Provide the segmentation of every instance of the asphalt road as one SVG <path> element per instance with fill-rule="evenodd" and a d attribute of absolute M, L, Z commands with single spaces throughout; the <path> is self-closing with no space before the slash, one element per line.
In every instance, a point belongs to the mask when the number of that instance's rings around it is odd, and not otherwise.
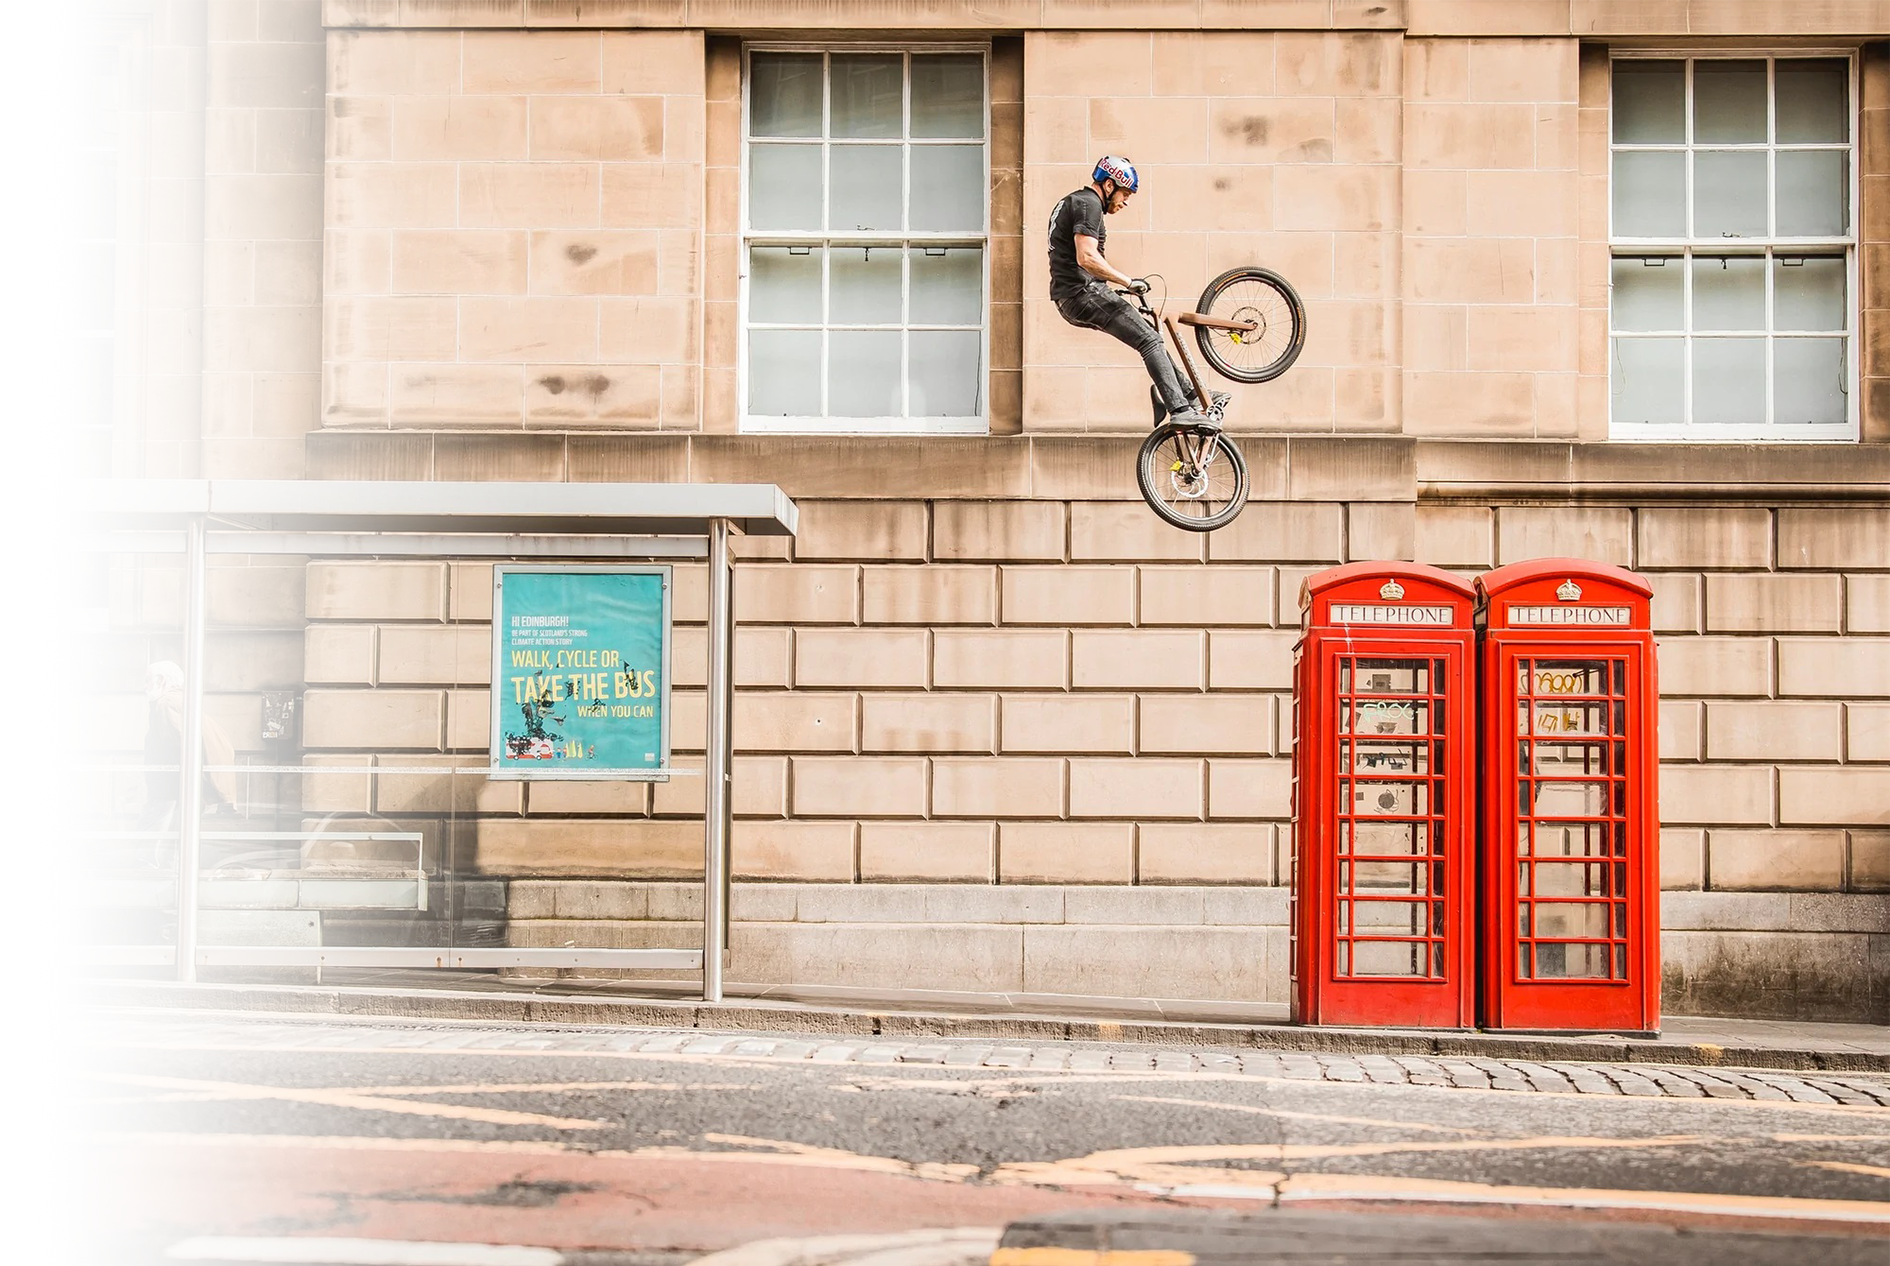
<path fill-rule="evenodd" d="M 87 1028 L 72 1050 L 88 1173 L 111 1198 L 76 1260 L 121 1266 L 168 1261 L 423 1261 L 552 1266 L 556 1261 L 677 1264 L 763 1241 L 856 1236 L 814 1247 L 761 1246 L 727 1260 L 745 1265 L 855 1261 L 910 1266 L 981 1262 L 1382 1261 L 1882 1262 L 1890 1259 L 1890 1109 L 1870 1102 L 1796 1102 L 1791 1098 L 1585 1094 L 1487 1089 L 1292 1078 L 1166 1059 L 1142 1046 L 1111 1067 L 1103 1046 L 1018 1048 L 991 1066 L 965 1043 L 940 1042 L 920 1055 L 769 1034 L 705 1045 L 688 1033 L 116 1013 Z M 412 1256 L 358 1245 L 394 1241 L 527 1247 L 551 1257 Z M 1849 1076 L 1851 1088 L 1882 1092 L 1886 1079 Z"/>

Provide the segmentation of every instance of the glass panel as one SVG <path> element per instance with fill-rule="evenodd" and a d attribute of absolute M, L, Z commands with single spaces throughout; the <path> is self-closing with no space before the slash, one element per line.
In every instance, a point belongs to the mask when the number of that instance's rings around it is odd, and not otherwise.
<path fill-rule="evenodd" d="M 1608 889 L 1608 873 L 1611 867 L 1601 864 L 1570 862 L 1542 862 L 1534 866 L 1533 892 L 1539 897 L 1581 898 L 1618 895 Z"/>
<path fill-rule="evenodd" d="M 1611 320 L 1613 329 L 1625 331 L 1682 330 L 1684 321 L 1683 294 L 1684 268 L 1677 257 L 1617 257 L 1612 262 Z"/>
<path fill-rule="evenodd" d="M 112 248 L 108 246 L 54 246 L 53 251 L 53 310 L 50 329 L 112 329 Z"/>
<path fill-rule="evenodd" d="M 1423 976 L 1427 974 L 1428 951 L 1425 943 L 1375 942 L 1354 942 L 1354 976 Z"/>
<path fill-rule="evenodd" d="M 832 136 L 839 138 L 896 138 L 902 135 L 903 111 L 903 55 L 876 53 L 872 54 L 836 54 L 831 57 Z"/>
<path fill-rule="evenodd" d="M 1538 821 L 1525 824 L 1519 840 L 1523 855 L 1553 858 L 1566 857 L 1601 857 L 1607 855 L 1611 825 L 1606 823 Z"/>
<path fill-rule="evenodd" d="M 911 304 L 910 321 L 915 324 L 981 324 L 983 309 L 983 251 L 975 247 L 924 247 L 910 251 L 911 283 Z"/>
<path fill-rule="evenodd" d="M 1848 63 L 1841 59 L 1781 59 L 1775 65 L 1776 85 L 1777 142 L 1782 143 L 1840 143 L 1850 140 L 1849 116 Z"/>
<path fill-rule="evenodd" d="M 833 247 L 830 269 L 830 321 L 834 324 L 899 324 L 901 319 L 902 289 L 902 252 L 896 247 L 870 247 L 839 245 Z"/>
<path fill-rule="evenodd" d="M 1357 680 L 1351 688 L 1361 692 L 1426 694 L 1430 688 L 1429 664 L 1425 661 L 1362 659 L 1356 662 Z"/>
<path fill-rule="evenodd" d="M 1841 256 L 1804 257 L 1800 256 L 1778 256 L 1774 262 L 1774 330 L 1844 330 L 1846 322 L 1846 260 Z"/>
<path fill-rule="evenodd" d="M 1568 703 L 1539 701 L 1531 705 L 1519 704 L 1519 708 L 1533 707 L 1533 726 L 1524 717 L 1525 732 L 1546 736 L 1561 735 L 1598 735 L 1607 733 L 1607 715 L 1608 705 L 1599 703 Z"/>
<path fill-rule="evenodd" d="M 1403 816 L 1428 814 L 1430 810 L 1430 785 L 1428 781 L 1398 782 L 1369 781 L 1361 779 L 1353 781 L 1352 813 L 1357 816 Z"/>
<path fill-rule="evenodd" d="M 749 411 L 750 415 L 808 417 L 821 415 L 820 388 L 820 359 L 821 337 L 820 331 L 754 330 L 749 333 Z"/>
<path fill-rule="evenodd" d="M 57 342 L 45 345 L 53 350 L 53 421 L 77 421 L 107 425 L 112 421 L 112 345 L 107 342 Z"/>
<path fill-rule="evenodd" d="M 982 138 L 984 134 L 984 67 L 980 54 L 919 55 L 912 57 L 912 136 L 922 138 Z"/>
<path fill-rule="evenodd" d="M 1762 423 L 1765 419 L 1766 390 L 1765 339 L 1702 338 L 1695 341 L 1693 351 L 1693 414 L 1696 421 L 1709 424 Z"/>
<path fill-rule="evenodd" d="M 1561 743 L 1538 741 L 1532 745 L 1531 759 L 1526 767 L 1528 771 L 1539 775 L 1568 777 L 1577 776 L 1599 776 L 1621 772 L 1608 766 L 1606 745 L 1598 743 Z"/>
<path fill-rule="evenodd" d="M 1533 817 L 1605 816 L 1608 810 L 1608 783 L 1600 781 L 1544 781 L 1533 783 L 1534 794 L 1528 810 Z"/>
<path fill-rule="evenodd" d="M 1539 697 L 1602 695 L 1607 694 L 1607 670 L 1604 661 L 1562 661 L 1546 660 L 1526 661 L 1523 671 L 1532 675 L 1524 687 Z"/>
<path fill-rule="evenodd" d="M 818 248 L 757 247 L 750 251 L 749 315 L 752 322 L 820 325 L 822 318 L 821 295 L 822 250 Z"/>
<path fill-rule="evenodd" d="M 1354 865 L 1342 867 L 1342 871 L 1351 871 L 1350 875 L 1342 879 L 1341 886 L 1355 891 L 1360 890 L 1428 896 L 1428 883 L 1431 867 L 1427 864 L 1384 862 L 1361 862 Z"/>
<path fill-rule="evenodd" d="M 1683 420 L 1684 344 L 1680 339 L 1617 339 L 1612 340 L 1613 372 L 1611 378 L 1612 418 L 1616 423 L 1677 424 Z"/>
<path fill-rule="evenodd" d="M 1775 340 L 1775 421 L 1780 424 L 1844 423 L 1848 420 L 1846 342 L 1840 338 L 1791 338 Z"/>
<path fill-rule="evenodd" d="M 1764 143 L 1767 139 L 1767 72 L 1764 60 L 1701 60 L 1694 63 L 1694 143 Z"/>
<path fill-rule="evenodd" d="M 764 230 L 818 230 L 821 226 L 822 195 L 821 148 L 809 145 L 754 145 L 750 147 L 749 221 L 753 228 Z"/>
<path fill-rule="evenodd" d="M 830 150 L 831 206 L 828 225 L 833 231 L 898 230 L 901 226 L 902 177 L 901 172 L 901 146 L 835 145 Z"/>
<path fill-rule="evenodd" d="M 910 415 L 917 417 L 982 417 L 981 401 L 983 393 L 982 334 L 978 331 L 913 331 L 909 336 L 910 358 Z"/>
<path fill-rule="evenodd" d="M 1341 852 L 1355 855 L 1378 856 L 1427 856 L 1430 851 L 1430 824 L 1426 822 L 1383 822 L 1367 820 L 1341 823 Z"/>
<path fill-rule="evenodd" d="M 752 56 L 750 93 L 751 111 L 750 135 L 756 137 L 816 137 L 821 135 L 822 109 L 822 56 L 817 53 L 757 53 Z"/>
<path fill-rule="evenodd" d="M 1616 152 L 1613 161 L 1613 234 L 1624 237 L 1677 237 L 1685 234 L 1685 154 L 1678 152 Z"/>
<path fill-rule="evenodd" d="M 1778 236 L 1843 236 L 1849 233 L 1848 169 L 1850 156 L 1845 151 L 1780 151 L 1778 155 Z"/>
<path fill-rule="evenodd" d="M 1357 743 L 1351 755 L 1351 769 L 1356 772 L 1399 773 L 1429 773 L 1429 755 L 1427 743 Z"/>
<path fill-rule="evenodd" d="M 1624 60 L 1613 62 L 1613 140 L 1619 143 L 1683 143 L 1685 139 L 1685 100 L 1684 63 L 1677 60 L 1646 61 Z"/>
<path fill-rule="evenodd" d="M 902 414 L 900 361 L 902 336 L 897 332 L 870 332 L 836 331 L 830 335 L 830 417 L 896 417 Z"/>
<path fill-rule="evenodd" d="M 1693 329 L 1698 330 L 1740 330 L 1763 331 L 1766 327 L 1765 300 L 1766 262 L 1763 257 L 1696 256 L 1693 261 Z"/>
<path fill-rule="evenodd" d="M 929 145 L 912 147 L 911 223 L 914 231 L 981 231 L 986 221 L 987 194 L 983 146 Z"/>
<path fill-rule="evenodd" d="M 53 162 L 53 237 L 58 238 L 115 238 L 117 234 L 117 158 L 99 153 L 60 153 Z"/>
<path fill-rule="evenodd" d="M 1586 944 L 1560 944 L 1549 942 L 1535 945 L 1535 979 L 1609 979 L 1609 946 Z"/>
<path fill-rule="evenodd" d="M 1694 157 L 1693 228 L 1694 237 L 1753 237 L 1767 234 L 1767 155 L 1763 152 L 1699 151 Z"/>

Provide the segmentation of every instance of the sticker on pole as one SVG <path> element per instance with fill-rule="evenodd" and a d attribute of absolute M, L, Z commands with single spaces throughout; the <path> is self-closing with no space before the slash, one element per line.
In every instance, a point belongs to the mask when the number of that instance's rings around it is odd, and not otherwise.
<path fill-rule="evenodd" d="M 490 776 L 503 779 L 668 781 L 669 748 L 671 569 L 666 566 L 519 566 L 494 568 Z"/>

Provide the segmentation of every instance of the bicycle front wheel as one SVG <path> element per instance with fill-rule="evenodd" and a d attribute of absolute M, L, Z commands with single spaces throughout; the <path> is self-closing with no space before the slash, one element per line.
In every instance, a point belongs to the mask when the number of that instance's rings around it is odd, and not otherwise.
<path fill-rule="evenodd" d="M 1250 489 L 1248 471 L 1240 449 L 1225 432 L 1214 436 L 1211 445 L 1206 433 L 1168 423 L 1155 429 L 1141 447 L 1137 463 L 1137 481 L 1143 497 L 1159 517 L 1175 527 L 1205 533 L 1231 522 L 1246 504 Z"/>
<path fill-rule="evenodd" d="M 1200 350 L 1217 372 L 1236 382 L 1257 384 L 1273 380 L 1290 367 L 1303 348 L 1306 329 L 1305 309 L 1298 295 L 1282 277 L 1264 268 L 1250 267 L 1227 271 L 1207 285 L 1196 308 L 1201 315 L 1221 320 L 1255 323 L 1253 330 L 1231 330 L 1200 326 L 1194 327 Z"/>

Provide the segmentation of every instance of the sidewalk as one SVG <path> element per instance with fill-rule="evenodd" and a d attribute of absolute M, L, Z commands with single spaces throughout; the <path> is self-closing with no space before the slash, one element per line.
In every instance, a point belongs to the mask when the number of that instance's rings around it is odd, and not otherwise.
<path fill-rule="evenodd" d="M 90 1005 L 408 1019 L 418 1021 L 459 1020 L 862 1036 L 1105 1042 L 1341 1054 L 1428 1055 L 1813 1071 L 1890 1072 L 1890 1026 L 1670 1016 L 1658 1038 L 1304 1027 L 1287 1024 L 1283 1006 L 1049 995 L 979 994 L 729 984 L 720 1005 L 691 999 L 692 984 L 643 981 L 523 980 L 471 972 L 329 969 L 322 985 L 212 984 L 130 981 L 91 982 L 79 994 Z"/>

